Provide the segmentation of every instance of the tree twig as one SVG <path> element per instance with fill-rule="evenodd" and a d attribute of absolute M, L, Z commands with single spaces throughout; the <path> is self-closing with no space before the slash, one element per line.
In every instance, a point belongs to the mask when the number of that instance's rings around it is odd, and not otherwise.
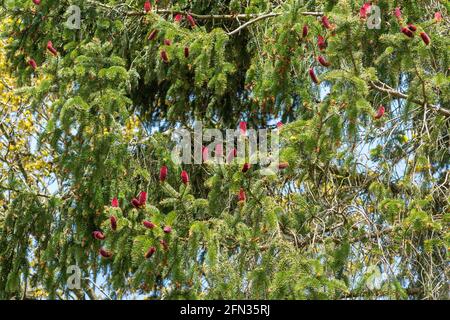
<path fill-rule="evenodd" d="M 404 99 L 408 100 L 416 104 L 424 106 L 426 105 L 434 110 L 439 113 L 446 116 L 446 117 L 450 117 L 450 110 L 441 107 L 436 105 L 427 105 L 426 102 L 419 100 L 415 99 L 411 99 L 409 96 L 394 89 L 386 84 L 379 81 L 376 83 L 372 81 L 369 82 L 370 87 L 378 91 L 386 93 L 393 97 Z"/>

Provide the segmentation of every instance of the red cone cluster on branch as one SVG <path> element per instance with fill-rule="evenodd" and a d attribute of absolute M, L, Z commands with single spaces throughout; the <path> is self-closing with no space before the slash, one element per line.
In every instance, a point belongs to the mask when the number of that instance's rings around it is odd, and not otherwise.
<path fill-rule="evenodd" d="M 246 200 L 246 194 L 244 189 L 242 188 L 241 188 L 238 195 L 238 202 L 245 202 Z"/>
<path fill-rule="evenodd" d="M 161 60 L 162 58 L 163 62 L 168 63 L 169 61 L 168 55 L 166 51 L 164 50 L 162 50 L 160 54 L 161 56 Z"/>
<path fill-rule="evenodd" d="M 34 59 L 30 59 L 28 62 L 28 63 L 34 71 L 35 69 L 36 71 L 37 65 Z"/>
<path fill-rule="evenodd" d="M 104 234 L 100 231 L 94 231 L 92 234 L 95 239 L 98 240 L 104 240 L 106 238 Z"/>
<path fill-rule="evenodd" d="M 152 229 L 155 228 L 155 224 L 149 221 L 146 220 L 144 221 L 143 222 L 144 227 L 148 229 Z"/>
<path fill-rule="evenodd" d="M 276 125 L 278 129 L 281 129 L 283 126 L 283 124 L 280 120 L 279 123 L 278 121 Z"/>
<path fill-rule="evenodd" d="M 115 216 L 111 216 L 110 218 L 110 222 L 111 228 L 114 232 L 115 231 L 117 230 L 117 218 Z"/>
<path fill-rule="evenodd" d="M 193 28 L 196 27 L 196 23 L 194 19 L 191 15 L 188 14 L 186 17 L 189 23 Z"/>
<path fill-rule="evenodd" d="M 154 30 L 149 34 L 148 39 L 149 41 L 150 39 L 150 41 L 155 39 L 158 33 L 158 30 L 156 29 Z"/>
<path fill-rule="evenodd" d="M 113 253 L 103 248 L 102 247 L 99 251 L 99 254 L 104 258 L 111 258 L 113 254 L 111 254 Z"/>
<path fill-rule="evenodd" d="M 442 15 L 441 12 L 437 12 L 434 14 L 434 18 L 436 22 L 441 22 L 443 18 L 442 19 Z"/>
<path fill-rule="evenodd" d="M 246 163 L 243 165 L 242 172 L 245 173 L 250 169 L 251 165 L 248 163 Z"/>
<path fill-rule="evenodd" d="M 377 119 L 378 119 L 382 118 L 385 113 L 385 107 L 382 105 L 378 108 L 377 113 L 374 118 Z"/>
<path fill-rule="evenodd" d="M 332 64 L 328 62 L 323 56 L 319 56 L 318 58 L 318 62 L 323 66 L 326 67 L 328 67 Z"/>
<path fill-rule="evenodd" d="M 33 0 L 33 3 L 36 5 L 40 5 L 41 1 L 42 0 Z"/>
<path fill-rule="evenodd" d="M 47 46 L 48 51 L 53 55 L 55 56 L 57 55 L 57 51 L 53 46 L 53 45 L 52 41 L 48 41 Z"/>
<path fill-rule="evenodd" d="M 187 172 L 183 170 L 181 174 L 181 177 L 183 184 L 187 185 L 189 182 L 189 176 Z"/>
<path fill-rule="evenodd" d="M 420 36 L 425 44 L 425 45 L 429 45 L 431 41 L 429 36 L 426 34 L 428 33 L 422 32 L 421 31 Z"/>
<path fill-rule="evenodd" d="M 132 205 L 136 208 L 140 208 L 145 206 L 146 205 L 147 197 L 147 193 L 143 191 L 141 191 L 137 199 L 135 198 L 131 200 Z"/>
<path fill-rule="evenodd" d="M 324 38 L 325 37 L 323 37 L 319 35 L 317 41 L 318 46 L 321 51 L 326 49 L 327 48 L 327 44 Z"/>
<path fill-rule="evenodd" d="M 185 47 L 184 50 L 184 54 L 185 58 L 188 58 L 190 54 L 190 52 L 189 47 Z"/>
<path fill-rule="evenodd" d="M 164 45 L 170 46 L 172 44 L 171 40 L 167 39 L 164 39 Z"/>
<path fill-rule="evenodd" d="M 111 202 L 111 207 L 116 208 L 120 207 L 119 206 L 119 202 L 117 198 L 116 197 L 112 199 Z"/>
<path fill-rule="evenodd" d="M 307 36 L 309 32 L 309 30 L 308 25 L 304 25 L 303 27 L 302 34 L 303 38 L 307 37 Z"/>
<path fill-rule="evenodd" d="M 145 1 L 144 6 L 144 11 L 147 13 L 151 11 L 152 7 L 150 1 L 146 0 L 148 1 Z"/>
<path fill-rule="evenodd" d="M 401 30 L 401 32 L 410 38 L 413 38 L 414 37 L 414 33 L 407 27 L 403 27 Z"/>
<path fill-rule="evenodd" d="M 315 84 L 319 84 L 320 83 L 315 73 L 313 68 L 310 68 L 309 70 L 309 74 L 312 80 Z"/>
<path fill-rule="evenodd" d="M 161 182 L 164 182 L 166 179 L 168 174 L 168 170 L 167 166 L 162 166 L 160 170 L 160 173 L 159 178 Z"/>
<path fill-rule="evenodd" d="M 150 247 L 146 253 L 145 254 L 145 258 L 148 259 L 152 257 L 156 251 L 156 248 L 154 247 Z"/>

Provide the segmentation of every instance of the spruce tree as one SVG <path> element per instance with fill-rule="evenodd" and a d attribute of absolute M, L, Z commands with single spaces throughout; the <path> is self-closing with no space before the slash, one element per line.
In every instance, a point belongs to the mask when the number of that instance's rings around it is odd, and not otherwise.
<path fill-rule="evenodd" d="M 75 0 L 6 0 L 0 12 L 2 23 L 0 113 L 0 298 L 95 299 L 137 297 L 151 299 L 338 299 L 354 298 L 441 299 L 448 297 L 447 272 L 450 172 L 449 2 L 441 1 L 284 0 L 155 1 Z M 181 126 L 192 129 L 194 121 L 202 121 L 204 128 L 237 129 L 242 121 L 254 129 L 280 127 L 280 172 L 274 176 L 262 175 L 258 164 L 245 168 L 237 160 L 230 164 L 176 164 L 172 159 L 172 132 Z M 70 288 L 70 265 L 81 269 L 81 289 Z M 80 8 L 81 21 L 75 28 L 76 11 L 68 10 L 71 4 Z M 93 283 L 103 286 L 101 293 Z"/>

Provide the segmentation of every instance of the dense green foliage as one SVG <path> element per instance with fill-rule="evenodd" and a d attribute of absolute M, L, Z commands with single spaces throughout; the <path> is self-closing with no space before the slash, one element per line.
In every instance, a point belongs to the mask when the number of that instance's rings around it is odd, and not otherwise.
<path fill-rule="evenodd" d="M 110 297 L 119 299 L 134 294 L 153 299 L 268 299 L 419 298 L 440 299 L 448 297 L 447 254 L 449 246 L 450 166 L 449 5 L 447 1 L 371 1 L 381 8 L 381 29 L 369 29 L 359 13 L 364 1 L 348 0 L 159 1 L 148 14 L 143 11 L 144 1 L 44 0 L 37 6 L 30 0 L 6 0 L 1 11 L 6 69 L 16 81 L 14 94 L 22 98 L 21 104 L 35 117 L 35 130 L 21 151 L 8 148 L 15 128 L 2 120 L 0 195 L 0 298 L 25 297 L 40 289 L 48 298 L 104 298 L 84 279 L 81 291 L 67 289 L 68 266 L 79 265 L 85 278 L 101 283 Z M 237 128 L 240 121 L 246 121 L 249 128 L 274 128 L 281 119 L 281 160 L 290 165 L 277 176 L 262 176 L 255 165 L 244 174 L 240 165 L 177 165 L 170 160 L 174 144 L 169 133 L 178 126 L 192 127 L 193 120 L 202 121 L 205 127 L 221 129 Z M 41 155 L 45 151 L 45 176 L 22 169 L 26 154 Z M 66 27 L 69 4 L 81 7 L 80 30 Z M 143 190 L 149 194 L 146 207 L 134 208 L 129 202 Z M 412 39 L 399 30 L 410 22 L 418 28 Z M 159 174 L 161 166 L 168 166 L 168 178 L 160 183 Z M 107 238 L 102 241 L 92 238 L 92 231 L 102 230 Z M 113 256 L 107 260 L 99 255 L 100 247 L 109 250 Z M 181 170 L 189 171 L 190 184 L 182 184 Z M 314 70 L 321 84 L 310 81 L 309 68 Z M 320 19 L 326 15 L 333 26 L 327 30 Z M 141 221 L 150 220 L 158 227 L 148 230 Z M 241 187 L 246 193 L 246 201 L 236 201 Z M 328 47 L 319 49 L 317 38 L 323 36 Z M 111 229 L 110 216 L 117 217 L 117 230 Z M 317 60 L 322 55 L 331 65 L 325 68 Z M 151 258 L 144 257 L 150 246 L 157 249 Z M 50 40 L 57 52 L 56 57 L 46 47 Z M 401 7 L 402 19 L 395 17 L 394 8 Z M 110 205 L 114 197 L 119 198 L 119 209 Z M 420 32 L 428 34 L 432 41 L 427 45 Z M 386 114 L 377 114 L 380 105 L 386 106 Z M 195 26 L 188 22 L 187 12 L 195 19 Z M 35 70 L 28 64 L 31 58 L 38 64 Z M 172 226 L 172 233 L 164 233 L 163 226 Z M 177 13 L 182 13 L 181 23 L 174 20 Z M 443 20 L 436 18 L 435 12 L 442 12 Z M 2 102 L 2 114 L 10 113 Z"/>

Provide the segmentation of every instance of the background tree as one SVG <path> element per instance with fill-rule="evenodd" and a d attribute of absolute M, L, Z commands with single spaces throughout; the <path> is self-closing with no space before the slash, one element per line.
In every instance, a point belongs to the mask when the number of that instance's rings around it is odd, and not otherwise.
<path fill-rule="evenodd" d="M 91 284 L 105 280 L 103 291 L 113 299 L 135 294 L 148 298 L 243 299 L 444 298 L 448 296 L 447 273 L 450 143 L 448 2 L 442 1 L 358 1 L 346 0 L 300 1 L 161 1 L 145 11 L 144 1 L 21 1 L 6 1 L 1 14 L 7 63 L 1 66 L 14 77 L 14 83 L 2 87 L 2 101 L 11 97 L 14 101 L 2 103 L 2 151 L 0 246 L 0 298 L 27 297 L 27 288 L 44 288 L 50 298 L 97 298 L 102 296 Z M 237 162 L 228 166 L 208 164 L 179 166 L 171 162 L 171 130 L 181 125 L 191 127 L 194 119 L 213 129 L 236 128 L 241 120 L 251 128 L 274 128 L 278 121 L 285 123 L 281 130 L 282 161 L 289 164 L 278 177 L 260 175 L 256 165 L 245 173 Z M 71 291 L 67 286 L 69 265 L 79 265 L 83 274 L 82 291 Z M 70 29 L 65 25 L 71 3 L 81 7 L 81 29 Z M 371 4 L 381 7 L 381 29 L 367 28 Z M 167 166 L 167 176 L 159 177 L 162 166 Z M 191 181 L 180 178 L 184 169 Z"/>

